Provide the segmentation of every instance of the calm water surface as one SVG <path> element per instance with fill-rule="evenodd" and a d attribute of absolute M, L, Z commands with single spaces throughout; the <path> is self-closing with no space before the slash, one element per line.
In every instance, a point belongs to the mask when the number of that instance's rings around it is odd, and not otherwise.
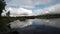
<path fill-rule="evenodd" d="M 11 28 L 24 28 L 28 26 L 36 25 L 42 25 L 46 26 L 44 25 L 49 26 L 56 27 L 60 28 L 60 18 L 55 18 L 57 19 L 28 19 L 24 21 L 17 20 L 10 23 L 11 24 Z M 34 27 L 35 27 L 36 26 L 34 26 Z"/>

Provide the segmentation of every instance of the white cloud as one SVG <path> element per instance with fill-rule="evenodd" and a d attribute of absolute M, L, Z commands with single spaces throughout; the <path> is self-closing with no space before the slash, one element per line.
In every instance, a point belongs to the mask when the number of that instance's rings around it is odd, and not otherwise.
<path fill-rule="evenodd" d="M 2 13 L 2 15 L 6 14 L 9 10 L 10 11 L 10 15 L 11 17 L 16 16 L 31 16 L 32 14 L 32 10 L 28 10 L 23 8 L 11 8 L 7 9 L 7 11 Z"/>
<path fill-rule="evenodd" d="M 36 5 L 49 3 L 53 1 L 54 0 L 12 0 L 6 4 L 8 5 L 6 6 L 18 6 L 28 8 L 32 8 Z"/>
<path fill-rule="evenodd" d="M 22 16 L 20 15 L 31 16 L 32 14 L 32 10 L 28 10 L 23 8 L 16 8 L 18 9 L 14 9 L 10 10 L 10 16 L 12 15 L 15 16 L 19 16 L 17 15 Z"/>
<path fill-rule="evenodd" d="M 56 4 L 56 5 L 48 7 L 49 8 L 45 8 L 43 9 L 37 10 L 35 14 L 39 15 L 44 14 L 51 13 L 49 14 L 60 13 L 60 4 Z"/>

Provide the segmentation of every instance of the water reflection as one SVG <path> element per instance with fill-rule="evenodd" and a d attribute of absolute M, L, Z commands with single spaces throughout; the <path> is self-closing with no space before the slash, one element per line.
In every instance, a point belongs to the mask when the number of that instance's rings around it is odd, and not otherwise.
<path fill-rule="evenodd" d="M 43 24 L 41 25 L 47 25 L 55 27 L 60 27 L 60 18 L 55 18 L 57 19 L 35 19 L 34 21 L 35 25 L 39 24 L 39 25 Z"/>
<path fill-rule="evenodd" d="M 56 27 L 60 27 L 60 18 L 55 18 L 57 19 L 28 19 L 25 21 L 21 21 L 17 20 L 13 22 L 11 22 L 11 28 L 22 28 L 26 27 L 30 25 L 44 25 Z"/>
<path fill-rule="evenodd" d="M 30 19 L 31 20 L 28 19 L 24 21 L 17 20 L 13 22 L 9 23 L 11 24 L 11 28 L 20 28 L 18 27 L 23 28 L 27 26 L 32 24 L 32 20 Z"/>

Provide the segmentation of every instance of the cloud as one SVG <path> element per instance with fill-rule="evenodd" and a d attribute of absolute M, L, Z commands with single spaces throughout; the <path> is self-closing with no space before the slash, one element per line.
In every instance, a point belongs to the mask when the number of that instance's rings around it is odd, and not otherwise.
<path fill-rule="evenodd" d="M 18 6 L 28 8 L 34 8 L 35 5 L 44 4 L 52 2 L 54 0 L 12 0 L 9 2 L 7 2 L 7 6 Z M 6 0 L 6 1 L 7 1 L 8 0 Z"/>
<path fill-rule="evenodd" d="M 57 5 L 52 6 L 42 9 L 37 10 L 35 14 L 38 15 L 50 13 L 50 14 L 59 13 L 60 13 L 60 4 L 55 4 Z"/>
<path fill-rule="evenodd" d="M 16 16 L 31 16 L 32 14 L 32 10 L 28 10 L 23 8 L 10 8 L 8 9 L 7 10 L 7 11 L 2 13 L 3 17 L 8 11 L 10 11 L 10 15 L 11 17 Z"/>
<path fill-rule="evenodd" d="M 28 10 L 23 8 L 19 8 L 15 9 L 13 7 L 10 11 L 10 16 L 25 16 L 23 15 L 27 16 L 31 16 L 32 14 L 32 10 Z"/>

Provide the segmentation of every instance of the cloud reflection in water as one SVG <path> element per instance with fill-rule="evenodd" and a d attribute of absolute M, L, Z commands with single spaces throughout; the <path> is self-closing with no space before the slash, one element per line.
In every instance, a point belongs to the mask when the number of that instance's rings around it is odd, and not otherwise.
<path fill-rule="evenodd" d="M 11 28 L 22 28 L 26 27 L 30 25 L 45 25 L 55 27 L 60 27 L 60 19 L 58 18 L 56 19 L 28 19 L 25 21 L 21 21 L 17 20 L 13 22 L 11 22 Z"/>
<path fill-rule="evenodd" d="M 55 18 L 57 19 L 35 19 L 34 21 L 37 26 L 37 24 L 42 25 L 47 25 L 55 27 L 60 27 L 60 18 Z"/>
<path fill-rule="evenodd" d="M 27 26 L 32 24 L 32 20 L 21 21 L 17 20 L 13 22 L 11 22 L 11 28 L 23 28 Z"/>

